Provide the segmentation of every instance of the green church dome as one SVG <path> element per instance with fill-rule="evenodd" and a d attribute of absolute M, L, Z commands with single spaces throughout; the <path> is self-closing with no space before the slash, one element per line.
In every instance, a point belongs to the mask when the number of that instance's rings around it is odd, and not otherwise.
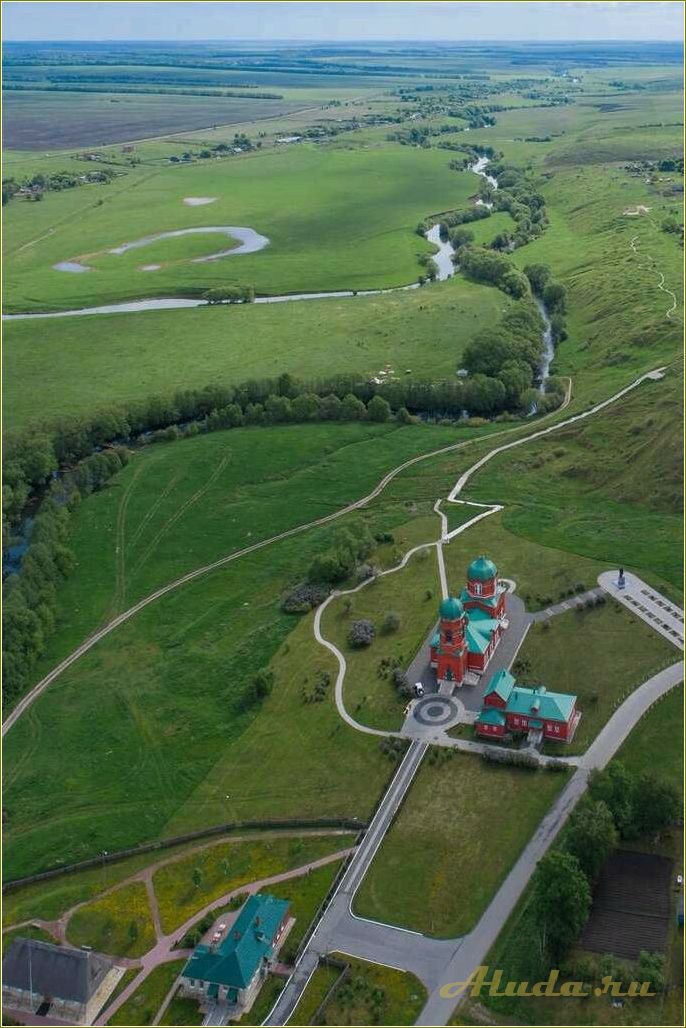
<path fill-rule="evenodd" d="M 485 581 L 495 577 L 497 573 L 496 565 L 489 559 L 482 554 L 469 565 L 467 572 L 467 576 L 468 580 L 472 580 Z"/>
<path fill-rule="evenodd" d="M 456 620 L 462 617 L 464 613 L 464 609 L 460 600 L 452 596 L 443 600 L 439 608 L 440 617 L 444 619 Z"/>

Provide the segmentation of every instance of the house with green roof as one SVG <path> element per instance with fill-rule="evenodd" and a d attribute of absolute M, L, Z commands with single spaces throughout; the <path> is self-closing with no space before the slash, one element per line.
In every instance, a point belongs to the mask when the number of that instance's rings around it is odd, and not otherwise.
<path fill-rule="evenodd" d="M 500 738 L 512 734 L 527 734 L 534 743 L 544 740 L 571 742 L 582 714 L 576 708 L 577 696 L 570 694 L 551 692 L 543 685 L 528 687 L 518 685 L 509 671 L 501 670 L 492 677 L 484 693 L 483 706 L 475 722 L 476 732 L 482 736 Z"/>
<path fill-rule="evenodd" d="M 227 1017 L 239 1017 L 250 1009 L 285 937 L 289 921 L 289 902 L 267 894 L 254 894 L 247 899 L 234 923 L 228 928 L 214 933 L 210 942 L 197 945 L 183 970 L 180 980 L 180 995 L 197 1000 L 202 1011 L 207 1011 L 218 1005 L 227 1007 Z"/>
<path fill-rule="evenodd" d="M 439 608 L 439 625 L 430 642 L 430 665 L 435 669 L 438 685 L 462 686 L 468 675 L 479 676 L 484 672 L 508 624 L 505 613 L 506 591 L 498 581 L 496 565 L 483 554 L 470 563 L 467 572 L 467 585 L 458 596 L 449 596 L 442 601 Z"/>

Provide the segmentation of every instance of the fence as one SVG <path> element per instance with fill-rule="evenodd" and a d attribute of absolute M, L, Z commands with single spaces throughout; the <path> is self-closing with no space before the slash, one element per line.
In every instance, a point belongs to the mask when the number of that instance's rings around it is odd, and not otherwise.
<path fill-rule="evenodd" d="M 98 856 L 70 864 L 63 864 L 42 872 L 3 882 L 3 893 L 22 886 L 62 875 L 117 862 L 125 858 L 149 852 L 161 851 L 184 843 L 242 830 L 276 831 L 298 829 L 308 830 L 333 828 L 346 829 L 357 832 L 366 829 L 367 823 L 355 818 L 321 818 L 317 819 L 296 819 L 230 822 L 178 836 L 164 839 L 109 853 L 105 851 Z"/>

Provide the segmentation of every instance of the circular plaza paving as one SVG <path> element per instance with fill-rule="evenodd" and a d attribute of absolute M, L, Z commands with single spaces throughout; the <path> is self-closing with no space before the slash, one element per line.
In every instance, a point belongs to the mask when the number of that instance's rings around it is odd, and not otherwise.
<path fill-rule="evenodd" d="M 459 714 L 459 706 L 453 699 L 441 696 L 428 696 L 416 703 L 412 712 L 412 716 L 419 724 L 430 727 L 443 727 L 454 722 Z"/>

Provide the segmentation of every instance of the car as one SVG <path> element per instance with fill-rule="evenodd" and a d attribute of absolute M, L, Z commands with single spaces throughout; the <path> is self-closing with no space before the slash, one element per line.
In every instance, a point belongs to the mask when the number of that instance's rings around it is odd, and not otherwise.
<path fill-rule="evenodd" d="M 226 924 L 221 922 L 218 926 L 217 930 L 218 932 L 222 932 L 226 930 Z"/>
<path fill-rule="evenodd" d="M 414 686 L 414 690 L 415 696 L 420 697 L 424 696 L 424 687 L 421 682 L 417 682 Z"/>

